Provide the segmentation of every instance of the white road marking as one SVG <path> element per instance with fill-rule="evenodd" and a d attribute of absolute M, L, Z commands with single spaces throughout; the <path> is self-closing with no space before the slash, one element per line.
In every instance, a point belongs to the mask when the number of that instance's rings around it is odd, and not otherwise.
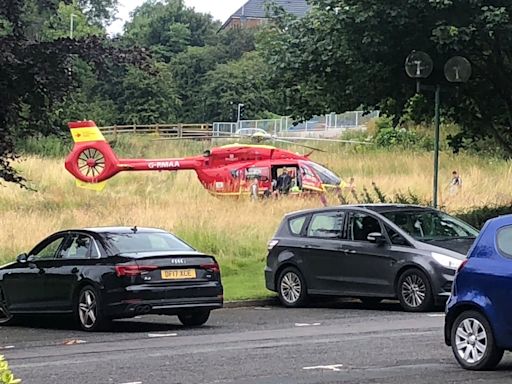
<path fill-rule="evenodd" d="M 427 314 L 428 317 L 444 317 L 445 315 L 446 314 L 437 313 L 433 313 L 431 314 Z"/>
<path fill-rule="evenodd" d="M 4 346 L 0 347 L 0 349 L 11 349 L 16 347 L 12 345 L 7 345 L 9 346 Z"/>
<path fill-rule="evenodd" d="M 269 310 L 272 308 L 268 307 L 254 307 L 255 310 Z"/>
<path fill-rule="evenodd" d="M 177 333 L 170 333 L 164 334 L 154 333 L 150 333 L 149 332 L 148 337 L 152 338 L 161 337 L 170 337 L 177 336 Z"/>
<path fill-rule="evenodd" d="M 311 323 L 313 324 L 307 323 L 295 323 L 295 326 L 297 327 L 314 326 L 318 326 L 322 324 L 320 323 Z"/>
<path fill-rule="evenodd" d="M 303 367 L 303 370 L 307 370 L 322 369 L 336 371 L 340 371 L 340 368 L 344 366 L 341 364 L 336 364 L 334 365 L 317 366 L 307 367 Z"/>
<path fill-rule="evenodd" d="M 87 342 L 85 340 L 75 339 L 69 339 L 71 340 L 66 340 L 61 344 L 66 345 L 82 344 Z"/>

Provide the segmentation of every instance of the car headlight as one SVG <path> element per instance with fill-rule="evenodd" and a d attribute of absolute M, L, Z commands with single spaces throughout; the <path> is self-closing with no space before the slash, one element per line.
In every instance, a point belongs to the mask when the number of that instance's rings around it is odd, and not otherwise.
<path fill-rule="evenodd" d="M 438 263 L 443 266 L 450 269 L 457 270 L 460 265 L 460 264 L 464 261 L 459 259 L 442 254 L 433 252 L 432 251 L 431 255 L 434 259 Z"/>

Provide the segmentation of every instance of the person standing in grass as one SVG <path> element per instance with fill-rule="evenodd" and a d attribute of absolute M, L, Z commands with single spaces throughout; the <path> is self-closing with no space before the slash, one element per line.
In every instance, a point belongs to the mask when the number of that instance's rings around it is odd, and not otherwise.
<path fill-rule="evenodd" d="M 453 196 L 457 194 L 461 191 L 462 185 L 462 179 L 456 170 L 455 169 L 452 173 L 452 178 L 449 187 L 449 192 L 451 196 Z"/>
<path fill-rule="evenodd" d="M 254 177 L 254 178 L 250 187 L 250 192 L 251 200 L 254 201 L 258 201 L 259 197 L 259 182 L 258 177 Z"/>

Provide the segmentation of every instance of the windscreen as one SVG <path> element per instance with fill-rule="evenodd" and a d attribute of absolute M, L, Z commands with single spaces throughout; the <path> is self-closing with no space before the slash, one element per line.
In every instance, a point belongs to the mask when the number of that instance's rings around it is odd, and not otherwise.
<path fill-rule="evenodd" d="M 381 213 L 383 215 L 409 234 L 418 240 L 422 241 L 437 240 L 445 240 L 461 238 L 474 238 L 478 235 L 478 231 L 464 222 L 444 213 L 432 210 L 432 211 L 427 210 L 425 211 L 398 211 Z"/>
<path fill-rule="evenodd" d="M 128 253 L 133 254 L 151 252 L 165 252 L 188 251 L 194 251 L 194 249 L 176 237 L 168 233 L 160 232 L 141 232 L 137 233 L 131 233 L 109 234 L 105 236 L 107 240 L 120 254 Z"/>
<path fill-rule="evenodd" d="M 321 180 L 322 184 L 325 184 L 339 186 L 341 182 L 341 179 L 334 173 L 328 169 L 318 164 L 311 162 L 306 163 L 317 173 Z"/>

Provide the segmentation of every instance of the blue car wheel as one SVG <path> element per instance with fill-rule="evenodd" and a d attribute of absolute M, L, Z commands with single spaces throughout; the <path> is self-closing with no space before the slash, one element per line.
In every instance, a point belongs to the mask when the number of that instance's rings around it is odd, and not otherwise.
<path fill-rule="evenodd" d="M 452 350 L 456 359 L 464 369 L 473 370 L 487 370 L 495 368 L 499 363 L 503 357 L 504 351 L 496 346 L 492 330 L 488 321 L 482 314 L 476 311 L 465 311 L 458 316 L 453 324 L 451 331 L 451 342 Z"/>

